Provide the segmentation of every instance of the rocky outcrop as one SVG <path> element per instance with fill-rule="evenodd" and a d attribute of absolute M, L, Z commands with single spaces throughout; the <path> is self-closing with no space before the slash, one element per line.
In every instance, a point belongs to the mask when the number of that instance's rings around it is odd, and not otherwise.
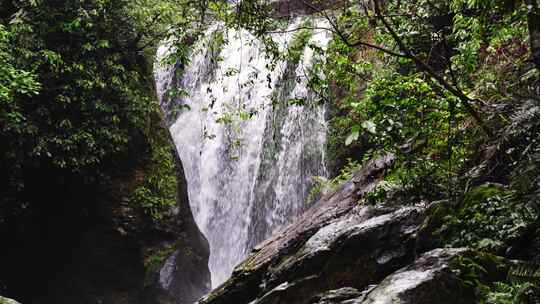
<path fill-rule="evenodd" d="M 214 298 L 212 294 L 204 303 L 230 303 L 233 299 L 239 303 L 247 303 L 252 300 L 258 304 L 297 303 L 310 303 L 307 301 L 322 291 L 350 287 L 360 290 L 377 283 L 395 270 L 413 261 L 415 256 L 415 234 L 424 219 L 424 212 L 420 207 L 398 208 L 388 208 L 366 207 L 352 210 L 349 214 L 321 228 L 314 234 L 298 249 L 287 254 L 281 254 L 267 267 L 265 272 L 260 278 L 257 285 L 253 284 L 253 288 L 235 290 L 225 285 L 225 289 L 219 290 L 224 295 Z M 240 279 L 236 282 L 243 283 L 242 276 L 248 274 L 240 270 L 232 278 Z"/>
<path fill-rule="evenodd" d="M 230 279 L 198 303 L 207 304 L 243 303 L 258 304 L 277 304 L 282 303 L 299 304 L 362 303 L 472 303 L 473 292 L 461 283 L 458 257 L 466 257 L 475 259 L 477 254 L 467 249 L 437 249 L 421 255 L 430 249 L 426 227 L 429 222 L 428 217 L 437 204 L 422 206 L 406 206 L 388 203 L 374 206 L 358 204 L 364 194 L 376 185 L 385 171 L 393 162 L 393 157 L 389 155 L 370 162 L 335 193 L 323 198 L 294 223 L 257 247 L 245 261 L 237 267 Z M 497 268 L 486 264 L 485 269 Z"/>
<path fill-rule="evenodd" d="M 312 299 L 309 304 L 391 304 L 395 303 L 406 304 L 422 304 L 426 303 L 449 304 L 460 303 L 467 304 L 476 302 L 474 290 L 470 285 L 465 285 L 462 277 L 463 265 L 459 262 L 463 259 L 467 259 L 485 267 L 484 275 L 496 279 L 502 279 L 506 270 L 494 257 L 469 250 L 464 248 L 458 249 L 436 249 L 423 254 L 413 263 L 396 271 L 377 284 L 369 286 L 361 292 L 353 288 L 343 288 L 326 292 Z"/>
<path fill-rule="evenodd" d="M 400 264 L 399 260 L 411 260 L 410 251 L 415 239 L 408 240 L 422 220 L 420 208 L 411 208 L 403 211 L 393 207 L 361 207 L 358 203 L 364 193 L 376 186 L 386 170 L 393 164 L 394 159 L 393 155 L 386 155 L 369 163 L 337 191 L 323 198 L 307 211 L 294 223 L 255 248 L 253 253 L 241 264 L 236 268 L 231 278 L 208 296 L 200 303 L 246 303 L 266 296 L 267 300 L 272 294 L 289 295 L 300 295 L 300 290 L 305 286 L 314 291 L 336 289 L 343 282 L 353 281 L 354 274 L 339 276 L 332 268 L 353 267 L 355 272 L 369 271 L 378 258 L 384 264 Z M 397 243 L 399 247 L 387 252 L 375 252 L 368 257 L 355 257 L 354 250 L 378 241 Z M 381 274 L 375 272 L 372 278 L 356 283 L 357 286 L 374 283 Z M 395 222 L 394 229 L 399 235 L 392 235 L 381 223 Z M 350 255 L 346 264 L 341 257 L 341 252 Z M 402 222 L 407 229 L 401 230 L 396 222 Z M 411 223 L 405 214 L 414 214 Z M 316 289 L 314 284 L 321 284 Z M 330 274 L 329 278 L 324 277 Z"/>
<path fill-rule="evenodd" d="M 331 304 L 344 303 L 351 302 L 348 300 L 359 298 L 364 296 L 366 292 L 361 292 L 354 288 L 348 287 L 338 289 L 325 292 L 313 298 L 311 302 L 313 304 Z"/>
<path fill-rule="evenodd" d="M 390 304 L 394 303 L 411 304 L 421 304 L 436 303 L 440 304 L 471 303 L 475 303 L 473 290 L 465 287 L 458 275 L 460 270 L 455 266 L 455 260 L 459 257 L 472 256 L 471 252 L 464 249 L 437 249 L 423 255 L 411 265 L 399 270 L 383 280 L 378 286 L 368 293 L 360 303 L 365 304 Z"/>
<path fill-rule="evenodd" d="M 162 260 L 158 267 L 151 275 L 150 282 L 146 289 L 144 304 L 192 304 L 204 295 L 210 290 L 210 274 L 208 266 L 208 259 L 210 250 L 208 242 L 197 226 L 190 208 L 188 194 L 187 184 L 182 163 L 175 148 L 171 147 L 173 153 L 178 174 L 178 204 L 173 216 L 174 220 L 169 227 L 171 234 L 175 236 L 170 244 L 164 246 L 172 249 L 172 253 Z"/>
<path fill-rule="evenodd" d="M 327 0 L 323 1 L 313 0 L 280 0 L 272 2 L 273 9 L 272 11 L 273 17 L 288 17 L 294 15 L 309 15 L 317 13 L 332 8 L 342 6 L 348 2 L 344 0 Z"/>
<path fill-rule="evenodd" d="M 306 242 L 296 253 L 286 257 L 276 265 L 272 265 L 264 279 L 264 285 L 269 287 L 276 286 L 254 303 L 306 303 L 308 299 L 314 296 L 321 290 L 329 290 L 345 286 L 361 289 L 376 283 L 397 268 L 411 262 L 414 258 L 414 235 L 423 219 L 423 214 L 419 208 L 405 208 L 392 211 L 367 207 L 336 222 L 322 228 Z M 387 212 L 381 215 L 376 214 Z"/>
<path fill-rule="evenodd" d="M 20 304 L 20 303 L 14 300 L 2 297 L 1 295 L 0 298 L 0 304 Z"/>

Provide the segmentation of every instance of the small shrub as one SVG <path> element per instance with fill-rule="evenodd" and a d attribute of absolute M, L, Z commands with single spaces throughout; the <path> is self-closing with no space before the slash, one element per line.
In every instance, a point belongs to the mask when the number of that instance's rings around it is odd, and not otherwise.
<path fill-rule="evenodd" d="M 353 177 L 354 173 L 361 168 L 361 165 L 355 161 L 349 160 L 347 165 L 342 169 L 341 169 L 339 174 L 333 179 L 328 179 L 324 177 L 318 176 L 313 178 L 315 183 L 313 187 L 308 196 L 308 202 L 311 202 L 320 197 L 328 194 L 333 192 L 342 185 L 346 182 Z"/>
<path fill-rule="evenodd" d="M 140 208 L 155 221 L 159 221 L 176 205 L 177 191 L 177 181 L 175 160 L 171 150 L 166 131 L 163 129 L 154 129 L 150 128 L 149 135 L 151 151 L 150 157 L 147 161 L 146 169 L 144 173 L 145 179 L 137 185 L 131 198 L 131 202 Z"/>
<path fill-rule="evenodd" d="M 529 224 L 530 219 L 512 202 L 512 193 L 504 190 L 500 187 L 492 185 L 486 185 L 475 188 L 465 195 L 463 202 L 460 207 L 456 212 L 445 217 L 445 223 L 437 232 L 448 246 L 456 247 L 460 247 L 464 246 L 493 252 L 497 252 L 503 249 L 505 244 L 518 237 Z"/>

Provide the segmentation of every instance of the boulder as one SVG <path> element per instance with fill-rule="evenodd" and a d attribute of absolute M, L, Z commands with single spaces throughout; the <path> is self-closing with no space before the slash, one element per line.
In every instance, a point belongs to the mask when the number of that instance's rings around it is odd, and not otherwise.
<path fill-rule="evenodd" d="M 350 299 L 358 298 L 362 296 L 364 292 L 361 292 L 354 288 L 349 287 L 345 287 L 339 289 L 327 291 L 315 297 L 311 300 L 310 304 L 336 304 L 341 303 Z"/>
<path fill-rule="evenodd" d="M 322 290 L 330 290 L 344 286 L 351 287 L 361 290 L 370 285 L 378 282 L 390 273 L 414 260 L 415 233 L 424 219 L 422 209 L 414 207 L 403 208 L 376 216 L 372 216 L 380 212 L 389 212 L 384 208 L 364 207 L 339 221 L 322 228 L 305 243 L 303 247 L 293 254 L 283 257 L 279 264 L 271 266 L 264 278 L 265 289 L 276 286 L 254 303 L 305 303 Z"/>
<path fill-rule="evenodd" d="M 326 292 L 313 300 L 311 304 L 391 304 L 395 303 L 406 304 L 410 303 L 419 304 L 428 303 L 447 304 L 460 304 L 476 303 L 474 288 L 463 283 L 463 270 L 459 262 L 462 257 L 486 267 L 486 273 L 495 279 L 504 272 L 494 258 L 486 255 L 463 248 L 439 248 L 423 254 L 414 262 L 388 276 L 377 285 L 372 285 L 361 292 L 355 289 L 343 288 Z"/>
<path fill-rule="evenodd" d="M 474 303 L 474 292 L 470 288 L 466 288 L 459 276 L 459 270 L 453 264 L 456 258 L 465 256 L 469 251 L 465 249 L 437 249 L 424 254 L 412 264 L 394 273 L 386 278 L 363 299 L 362 304 L 385 304 L 400 303 L 405 304 L 409 303 L 422 304 L 434 303 L 443 304 Z"/>
<path fill-rule="evenodd" d="M 270 4 L 272 8 L 271 16 L 275 18 L 281 18 L 302 15 L 310 15 L 318 13 L 322 11 L 343 6 L 348 2 L 344 0 L 327 0 L 323 1 L 313 0 L 278 0 L 274 1 Z"/>
<path fill-rule="evenodd" d="M 20 303 L 14 300 L 0 296 L 0 304 L 20 304 Z"/>

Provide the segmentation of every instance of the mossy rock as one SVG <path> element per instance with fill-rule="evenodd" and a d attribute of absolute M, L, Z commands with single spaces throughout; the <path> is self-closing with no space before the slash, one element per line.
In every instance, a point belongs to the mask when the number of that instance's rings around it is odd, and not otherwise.
<path fill-rule="evenodd" d="M 0 304 L 20 304 L 20 303 L 14 300 L 10 299 L 0 296 Z"/>
<path fill-rule="evenodd" d="M 486 200 L 492 197 L 499 195 L 507 195 L 508 193 L 503 185 L 491 183 L 487 183 L 474 188 L 465 194 L 463 201 L 462 208 L 466 208 L 470 206 Z"/>

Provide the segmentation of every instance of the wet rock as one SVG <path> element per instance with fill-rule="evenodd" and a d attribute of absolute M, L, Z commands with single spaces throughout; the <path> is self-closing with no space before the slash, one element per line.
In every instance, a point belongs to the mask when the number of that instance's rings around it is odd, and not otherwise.
<path fill-rule="evenodd" d="M 262 296 L 258 299 L 249 304 L 268 304 L 291 303 L 303 303 L 306 299 L 306 294 L 309 294 L 313 289 L 314 284 L 316 285 L 320 279 L 318 276 L 310 276 L 305 278 L 301 278 L 291 283 L 285 282 L 277 286 Z"/>
<path fill-rule="evenodd" d="M 328 291 L 315 297 L 311 300 L 310 304 L 337 304 L 347 300 L 357 298 L 362 296 L 362 292 L 361 292 L 354 288 L 348 287 Z"/>
<path fill-rule="evenodd" d="M 20 304 L 20 303 L 14 300 L 10 299 L 0 296 L 0 304 Z"/>
<path fill-rule="evenodd" d="M 287 286 L 281 293 L 283 302 L 292 303 L 303 303 L 288 298 L 284 295 L 296 296 L 300 294 L 306 300 L 317 294 L 321 290 L 326 290 L 349 286 L 362 289 L 381 280 L 388 274 L 414 260 L 414 247 L 415 241 L 414 234 L 424 219 L 422 209 L 413 207 L 400 209 L 391 212 L 385 208 L 363 207 L 358 211 L 338 222 L 333 223 L 321 229 L 306 242 L 304 246 L 294 254 L 284 258 L 280 264 L 270 267 L 265 279 L 265 287 L 269 288 L 283 282 L 297 282 L 303 278 L 312 277 L 319 278 L 310 283 L 308 288 L 299 289 L 296 285 Z M 381 215 L 375 216 L 378 212 L 389 212 Z"/>
<path fill-rule="evenodd" d="M 361 206 L 358 202 L 364 194 L 375 186 L 386 169 L 393 164 L 394 157 L 387 155 L 368 164 L 336 192 L 323 198 L 294 223 L 255 248 L 254 252 L 237 268 L 230 279 L 200 302 L 203 303 L 283 303 L 306 303 L 312 298 L 323 291 L 349 287 L 361 290 L 380 281 L 387 275 L 413 261 L 415 256 L 416 233 L 425 218 L 425 210 L 420 207 L 385 207 Z"/>
<path fill-rule="evenodd" d="M 463 248 L 459 249 L 446 248 L 433 250 L 424 254 L 413 263 L 395 272 L 387 277 L 377 285 L 370 286 L 363 291 L 346 292 L 341 296 L 327 301 L 325 297 L 320 297 L 319 302 L 312 302 L 319 304 L 389 304 L 397 303 L 404 304 L 420 304 L 429 303 L 446 304 L 455 303 L 460 304 L 476 303 L 475 290 L 469 285 L 463 284 L 463 266 L 460 261 L 469 260 L 482 266 L 485 271 L 478 279 L 487 282 L 497 281 L 505 278 L 511 262 L 497 257 Z M 341 289 L 328 292 L 325 294 L 340 294 Z M 354 297 L 354 293 L 360 294 Z"/>
<path fill-rule="evenodd" d="M 436 249 L 423 255 L 411 265 L 400 270 L 385 279 L 374 289 L 359 303 L 366 304 L 389 304 L 396 303 L 405 304 L 412 303 L 416 304 L 431 303 L 445 304 L 474 303 L 474 291 L 463 285 L 458 275 L 460 273 L 454 264 L 456 258 L 472 255 L 470 251 L 466 249 Z"/>
<path fill-rule="evenodd" d="M 271 5 L 273 9 L 273 17 L 287 17 L 299 15 L 309 15 L 321 12 L 321 11 L 345 5 L 347 2 L 344 0 L 328 0 L 324 1 L 312 0 L 277 0 L 279 1 L 274 1 Z"/>
<path fill-rule="evenodd" d="M 190 304 L 195 302 L 210 290 L 210 274 L 206 271 L 207 267 L 203 259 L 199 258 L 192 253 L 179 249 L 167 258 L 164 264 L 154 276 L 152 284 L 148 291 L 146 303 L 173 304 Z"/>
<path fill-rule="evenodd" d="M 208 263 L 210 248 L 207 240 L 198 228 L 191 211 L 189 203 L 187 183 L 182 163 L 170 137 L 171 153 L 173 153 L 177 171 L 177 188 L 178 194 L 176 207 L 172 215 L 171 221 L 160 226 L 163 231 L 168 233 L 171 237 L 170 241 L 161 245 L 158 249 L 167 248 L 171 251 L 155 270 L 150 275 L 150 281 L 145 290 L 143 304 L 192 304 L 210 291 L 211 285 L 210 273 Z"/>

